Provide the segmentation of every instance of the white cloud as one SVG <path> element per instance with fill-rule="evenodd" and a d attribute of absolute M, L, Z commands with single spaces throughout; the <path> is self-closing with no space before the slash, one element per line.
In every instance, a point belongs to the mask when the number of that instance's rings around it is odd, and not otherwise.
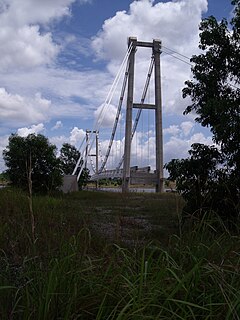
<path fill-rule="evenodd" d="M 77 128 L 79 127 L 75 127 L 71 130 L 70 135 L 70 139 L 69 137 L 70 144 L 75 145 L 77 147 L 79 147 L 81 143 L 86 136 L 86 132 L 82 129 Z"/>
<path fill-rule="evenodd" d="M 69 6 L 76 0 L 56 0 L 52 1 L 44 0 L 5 0 L 6 6 L 2 7 L 2 11 L 1 13 L 2 17 L 1 21 L 5 24 L 11 24 L 16 27 L 21 26 L 28 24 L 44 24 L 49 22 L 53 19 L 58 19 L 66 15 L 70 15 L 70 10 Z"/>
<path fill-rule="evenodd" d="M 50 32 L 46 33 L 40 30 L 40 24 L 46 24 L 52 21 L 52 19 L 60 18 L 70 13 L 69 6 L 74 0 L 57 0 L 53 1 L 39 0 L 7 0 L 2 3 L 0 14 L 0 42 L 5 44 L 1 47 L 0 58 L 0 70 L 5 72 L 17 68 L 25 69 L 47 64 L 51 63 L 56 56 L 59 50 L 58 46 L 54 42 Z"/>
<path fill-rule="evenodd" d="M 67 134 L 63 135 L 53 136 L 49 139 L 51 143 L 52 143 L 57 146 L 58 150 L 60 150 L 60 149 L 64 143 L 68 143 L 78 148 L 80 147 L 82 142 L 84 141 L 85 142 L 86 137 L 86 133 L 84 130 L 77 127 L 75 127 L 70 131 L 69 135 Z M 84 146 L 81 150 L 81 152 L 86 145 L 84 142 Z"/>
<path fill-rule="evenodd" d="M 83 117 L 93 116 L 93 112 L 100 102 L 104 101 L 111 84 L 112 78 L 104 72 L 91 70 L 85 71 L 78 71 L 72 70 L 40 67 L 33 70 L 18 72 L 17 77 L 15 73 L 5 74 L 1 82 L 4 86 L 8 87 L 10 92 L 24 92 L 25 95 L 33 95 L 37 89 L 46 96 L 51 96 L 52 100 L 56 99 L 56 108 L 51 110 L 54 116 L 70 116 L 72 111 L 74 117 L 77 110 L 78 109 Z"/>
<path fill-rule="evenodd" d="M 60 150 L 64 142 L 65 143 L 70 143 L 69 141 L 69 137 L 68 137 L 64 135 L 59 135 L 61 136 L 54 136 L 49 138 L 49 141 L 57 147 L 58 151 L 59 154 L 58 155 L 60 154 L 59 150 Z"/>
<path fill-rule="evenodd" d="M 87 0 L 2 0 L 0 4 L 0 41 L 5 44 L 1 47 L 0 58 L 1 85 L 0 92 L 0 124 L 5 127 L 6 132 L 8 127 L 15 128 L 24 127 L 37 123 L 47 121 L 52 118 L 63 117 L 86 119 L 92 117 L 98 101 L 103 100 L 106 85 L 110 85 L 111 81 L 103 72 L 89 70 L 85 72 L 72 71 L 62 68 L 55 64 L 58 53 L 65 48 L 55 43 L 51 31 L 56 26 L 52 22 L 57 19 L 71 15 L 71 5 L 75 2 L 81 5 L 92 2 Z M 76 40 L 76 36 L 69 35 L 68 41 Z M 100 84 L 97 88 L 93 86 L 94 81 Z M 81 95 L 81 102 L 77 101 Z"/>
<path fill-rule="evenodd" d="M 195 143 L 199 143 L 207 145 L 213 145 L 213 143 L 212 136 L 205 137 L 204 134 L 199 132 L 200 133 L 195 133 L 192 137 L 191 135 L 190 141 L 189 139 L 190 145 L 191 145 Z"/>
<path fill-rule="evenodd" d="M 135 36 L 144 41 L 150 41 L 154 38 L 158 38 L 162 40 L 165 46 L 176 47 L 183 49 L 183 45 L 188 42 L 189 46 L 198 33 L 198 22 L 200 21 L 202 12 L 207 10 L 207 0 L 183 0 L 165 3 L 159 2 L 154 5 L 154 1 L 146 0 L 140 1 L 132 1 L 129 12 L 123 11 L 117 12 L 115 16 L 105 21 L 103 25 L 102 29 L 93 41 L 93 45 L 99 58 L 110 59 L 121 59 L 126 49 L 127 38 L 130 36 Z"/>
<path fill-rule="evenodd" d="M 16 94 L 11 94 L 7 92 L 4 88 L 0 88 L 0 124 L 6 126 L 13 126 L 27 125 L 41 121 L 47 120 L 47 115 L 51 105 L 51 101 L 43 98 L 39 92 L 33 97 L 24 97 L 20 95 Z"/>
<path fill-rule="evenodd" d="M 174 158 L 177 159 L 184 158 L 188 157 L 188 150 L 190 150 L 192 144 L 195 143 L 201 143 L 207 145 L 211 145 L 213 144 L 212 137 L 208 136 L 209 137 L 205 137 L 202 133 L 196 133 L 186 140 L 186 139 L 178 137 L 171 137 L 169 141 L 164 144 L 164 162 L 167 162 Z"/>
<path fill-rule="evenodd" d="M 88 3 L 92 3 L 92 0 L 78 0 L 79 3 L 82 4 Z"/>
<path fill-rule="evenodd" d="M 39 28 L 43 25 L 46 28 L 54 20 L 71 15 L 71 4 L 77 0 L 55 0 L 51 1 L 45 0 L 2 0 L 0 7 L 0 42 L 5 44 L 1 47 L 0 56 L 0 71 L 9 71 L 10 69 L 19 68 L 23 69 L 35 67 L 41 65 L 46 65 L 53 62 L 61 48 L 53 41 L 51 32 L 46 32 Z M 87 0 L 79 0 L 79 4 L 87 3 Z"/>
<path fill-rule="evenodd" d="M 164 128 L 163 131 L 164 134 L 167 135 L 184 138 L 187 138 L 190 134 L 191 132 L 192 134 L 195 126 L 195 123 L 191 121 L 185 121 L 181 123 L 179 124 L 181 125 L 173 124 L 175 125 L 171 125 L 167 128 Z"/>
<path fill-rule="evenodd" d="M 175 136 L 179 134 L 180 132 L 179 126 L 177 125 L 170 125 L 169 128 L 163 129 L 163 133 L 165 134 L 169 134 Z"/>
<path fill-rule="evenodd" d="M 156 156 L 155 158 L 156 151 L 155 140 L 155 136 L 153 132 L 147 133 L 138 132 L 134 135 L 131 147 L 131 166 L 138 165 L 139 167 L 151 165 L 151 169 L 155 169 L 156 165 Z M 186 158 L 189 156 L 188 151 L 193 143 L 200 143 L 208 145 L 214 145 L 211 136 L 206 137 L 201 133 L 196 133 L 186 139 L 180 132 L 179 128 L 179 136 L 172 136 L 169 140 L 164 142 L 163 150 L 164 158 L 164 164 L 175 158 L 176 159 Z M 116 167 L 120 160 L 124 150 L 124 139 L 122 140 L 114 140 L 112 148 L 107 165 L 108 169 Z M 109 141 L 104 139 L 101 143 L 101 150 L 104 155 L 106 153 Z"/>
<path fill-rule="evenodd" d="M 19 136 L 26 137 L 30 134 L 37 134 L 41 132 L 45 129 L 43 123 L 40 123 L 36 125 L 33 125 L 29 128 L 25 127 L 23 128 L 19 128 L 17 131 L 17 133 Z"/>
<path fill-rule="evenodd" d="M 63 127 L 63 125 L 61 121 L 57 121 L 55 125 L 50 129 L 52 130 L 56 130 Z"/>
<path fill-rule="evenodd" d="M 194 126 L 194 123 L 190 121 L 184 121 L 186 122 L 182 122 L 180 126 L 182 130 L 184 136 L 187 137 L 191 132 Z"/>
<path fill-rule="evenodd" d="M 83 121 L 92 119 L 100 114 L 100 107 L 96 109 L 105 99 L 111 84 L 113 76 L 117 73 L 120 63 L 127 49 L 127 36 L 137 36 L 139 40 L 150 41 L 154 38 L 160 38 L 164 46 L 175 50 L 187 56 L 197 52 L 198 38 L 198 27 L 202 13 L 207 9 L 207 0 L 177 0 L 164 3 L 146 0 L 133 1 L 129 11 L 122 11 L 104 22 L 102 29 L 92 41 L 92 46 L 98 59 L 106 59 L 108 63 L 107 70 L 102 71 L 90 69 L 86 70 L 70 70 L 55 64 L 57 56 L 61 51 L 75 46 L 74 50 L 86 55 L 88 42 L 84 43 L 77 35 L 64 35 L 65 41 L 58 40 L 59 46 L 55 42 L 51 30 L 53 23 L 62 18 L 71 16 L 71 5 L 75 0 L 7 0 L 2 0 L 0 6 L 0 40 L 3 45 L 0 54 L 0 69 L 2 73 L 0 93 L 0 124 L 5 126 L 18 128 L 24 134 L 33 130 L 41 130 L 41 126 L 37 127 L 32 125 L 41 122 L 43 126 L 50 118 L 59 119 L 53 129 L 61 128 L 61 118 L 78 118 L 84 128 Z M 181 114 L 188 102 L 181 98 L 181 90 L 184 85 L 184 81 L 191 77 L 189 66 L 177 60 L 163 52 L 161 56 L 162 72 L 163 113 Z M 190 146 L 194 142 L 203 142 L 210 143 L 211 137 L 206 138 L 200 133 L 193 134 L 193 122 L 187 121 L 178 124 L 177 119 L 174 125 L 167 124 L 164 133 L 170 135 L 170 140 L 165 143 L 164 152 L 165 160 L 169 161 L 172 157 L 185 157 Z M 144 164 L 155 166 L 155 138 L 153 134 L 138 133 L 134 138 L 133 147 L 133 165 L 138 153 Z M 139 48 L 136 57 L 136 81 L 135 90 L 137 103 L 141 92 L 151 56 L 151 51 Z M 64 142 L 68 142 L 78 147 L 85 138 L 85 130 L 74 127 L 70 133 L 61 133 L 57 136 L 51 137 L 50 141 L 60 147 Z M 115 105 L 110 105 L 103 122 L 103 126 L 111 128 L 117 111 Z M 123 151 L 124 141 L 114 141 L 113 148 L 119 151 Z M 106 151 L 108 140 L 103 140 L 102 145 L 102 152 Z M 92 2 L 87 0 L 76 0 L 80 4 Z M 118 161 L 117 157 L 113 156 L 111 161 Z M 169 51 L 165 47 L 162 51 Z M 117 104 L 115 100 L 111 104 Z"/>
<path fill-rule="evenodd" d="M 100 32 L 93 40 L 92 46 L 95 51 L 98 58 L 109 60 L 108 69 L 112 72 L 116 72 L 120 62 L 126 51 L 128 36 L 136 36 L 139 40 L 146 41 L 150 41 L 155 38 L 161 39 L 163 45 L 162 64 L 163 105 L 166 113 L 182 113 L 186 104 L 182 103 L 181 90 L 184 85 L 184 81 L 190 78 L 190 66 L 164 53 L 167 47 L 183 54 L 189 56 L 196 52 L 198 45 L 198 28 L 202 15 L 207 9 L 207 0 L 186 0 L 170 1 L 165 3 L 161 2 L 156 3 L 150 0 L 132 1 L 129 12 L 123 11 L 117 12 L 115 16 L 105 21 Z M 143 60 L 150 59 L 151 53 L 146 48 L 142 54 L 142 50 L 140 47 L 137 53 L 138 57 L 138 61 L 136 64 L 136 74 L 138 72 L 136 79 L 145 79 L 146 70 L 143 66 Z M 136 85 L 138 90 L 138 83 Z"/>
<path fill-rule="evenodd" d="M 101 127 L 108 127 L 112 128 L 114 123 L 117 111 L 117 108 L 113 105 L 109 104 L 108 107 L 104 105 L 99 106 L 94 113 L 95 119 L 99 123 L 101 124 Z"/>
<path fill-rule="evenodd" d="M 34 67 L 41 65 L 45 65 L 51 63 L 58 53 L 58 49 L 57 45 L 53 43 L 52 38 L 50 33 L 48 33 L 41 35 L 39 30 L 39 26 L 24 26 L 20 28 L 16 29 L 8 26 L 6 27 L 2 27 L 0 22 L 0 42 L 4 44 L 0 52 L 0 70 L 3 71 L 8 72 L 13 69 L 26 69 Z"/>

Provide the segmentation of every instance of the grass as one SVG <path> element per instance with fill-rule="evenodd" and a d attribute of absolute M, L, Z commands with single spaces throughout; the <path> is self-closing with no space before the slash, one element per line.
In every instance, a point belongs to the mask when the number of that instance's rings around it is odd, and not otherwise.
<path fill-rule="evenodd" d="M 27 196 L 20 191 L 6 188 L 0 192 L 0 319 L 162 319 L 239 319 L 240 311 L 240 234 L 230 234 L 220 220 L 207 216 L 196 225 L 182 228 L 179 222 L 179 214 L 182 205 L 181 200 L 174 194 L 124 194 L 93 192 L 82 192 L 56 197 L 33 197 L 33 210 L 36 221 L 36 239 L 33 243 L 31 235 L 31 227 Z"/>

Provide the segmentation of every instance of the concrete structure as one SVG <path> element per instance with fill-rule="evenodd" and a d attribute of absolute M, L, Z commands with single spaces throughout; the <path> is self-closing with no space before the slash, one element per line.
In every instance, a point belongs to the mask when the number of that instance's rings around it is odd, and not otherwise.
<path fill-rule="evenodd" d="M 140 168 L 137 166 L 135 166 L 130 168 L 130 184 L 133 185 L 144 184 L 148 185 L 152 184 L 156 184 L 157 180 L 157 177 L 156 172 L 151 172 L 151 170 L 150 166 Z M 97 181 L 103 179 L 112 179 L 116 178 L 121 179 L 123 175 L 123 169 L 116 170 L 112 169 L 114 170 L 108 170 L 104 171 L 99 174 L 95 174 L 91 176 L 91 181 Z"/>
<path fill-rule="evenodd" d="M 137 38 L 131 36 L 128 40 L 128 46 L 131 50 L 129 57 L 128 82 L 127 105 L 126 116 L 125 139 L 124 160 L 123 165 L 122 188 L 122 192 L 128 192 L 130 183 L 130 168 L 131 146 L 132 124 L 132 112 L 133 108 L 151 109 L 155 109 L 155 123 L 156 145 L 156 192 L 163 192 L 163 148 L 162 125 L 162 109 L 161 86 L 160 58 L 161 50 L 161 41 L 156 39 L 151 42 L 145 42 L 137 41 Z M 137 47 L 141 47 L 152 48 L 152 51 L 154 60 L 155 92 L 155 104 L 153 105 L 141 103 L 134 103 L 134 73 L 135 55 Z"/>
<path fill-rule="evenodd" d="M 78 188 L 77 176 L 75 175 L 64 175 L 63 178 L 63 184 L 60 189 L 63 193 L 67 193 L 76 191 L 80 190 Z"/>

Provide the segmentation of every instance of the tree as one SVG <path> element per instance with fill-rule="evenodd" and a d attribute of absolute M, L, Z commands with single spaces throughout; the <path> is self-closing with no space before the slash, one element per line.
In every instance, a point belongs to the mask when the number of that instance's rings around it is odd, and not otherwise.
<path fill-rule="evenodd" d="M 164 166 L 169 172 L 169 180 L 176 181 L 176 189 L 181 194 L 185 201 L 185 205 L 183 209 L 183 217 L 189 216 L 193 214 L 202 217 L 207 212 L 213 212 L 225 220 L 235 220 L 239 215 L 239 194 L 237 188 L 233 183 L 231 175 L 228 173 L 227 169 L 222 166 L 222 155 L 217 148 L 210 146 L 210 147 L 200 144 L 194 144 L 189 152 L 190 157 L 186 159 L 173 159 Z"/>
<path fill-rule="evenodd" d="M 54 190 L 60 186 L 62 182 L 60 167 L 60 162 L 56 155 L 56 146 L 49 143 L 48 139 L 44 136 L 40 134 L 37 135 L 31 134 L 26 137 L 21 137 L 16 134 L 12 134 L 9 138 L 9 144 L 3 152 L 3 157 L 7 168 L 6 172 L 10 179 L 11 183 L 15 186 L 27 189 L 29 181 L 29 176 L 31 173 L 32 190 L 35 192 L 48 192 Z"/>
<path fill-rule="evenodd" d="M 200 26 L 200 42 L 199 47 L 203 52 L 202 54 L 193 56 L 191 61 L 195 65 L 192 67 L 193 79 L 185 82 L 186 86 L 183 90 L 183 97 L 191 96 L 192 104 L 187 107 L 184 113 L 195 112 L 197 116 L 195 120 L 200 123 L 205 127 L 209 127 L 213 134 L 213 139 L 220 147 L 225 158 L 226 164 L 231 170 L 232 177 L 239 191 L 240 153 L 240 69 L 240 0 L 236 0 L 231 3 L 235 5 L 234 16 L 231 22 L 232 31 L 229 30 L 228 23 L 224 18 L 220 23 L 212 16 L 203 20 Z"/>
<path fill-rule="evenodd" d="M 90 172 L 88 168 L 83 168 L 83 169 L 78 182 L 79 189 L 82 190 L 82 188 L 86 186 L 90 179 Z"/>
<path fill-rule="evenodd" d="M 64 143 L 61 148 L 60 151 L 60 155 L 59 159 L 60 161 L 62 174 L 68 175 L 73 173 L 73 171 L 81 155 L 79 151 L 75 147 L 68 143 Z M 82 172 L 79 179 L 78 184 L 79 188 L 82 189 L 82 187 L 86 185 L 90 178 L 90 174 L 89 169 L 85 168 L 83 168 Z M 78 175 L 80 169 L 83 164 L 83 160 L 81 159 L 79 166 L 79 167 L 76 172 L 76 175 Z"/>
<path fill-rule="evenodd" d="M 187 159 L 178 160 L 174 159 L 165 166 L 170 174 L 170 179 L 176 179 L 178 191 L 182 194 L 187 203 L 183 211 L 191 214 L 195 212 L 202 213 L 211 210 L 227 219 L 239 217 L 240 199 L 240 118 L 240 20 L 240 0 L 233 0 L 234 16 L 230 23 L 232 30 L 230 30 L 226 18 L 219 22 L 212 16 L 203 20 L 200 26 L 200 42 L 199 47 L 203 52 L 199 55 L 194 55 L 190 61 L 195 64 L 192 68 L 193 79 L 185 82 L 186 86 L 183 90 L 183 97 L 191 97 L 191 104 L 185 109 L 184 114 L 193 112 L 197 115 L 195 120 L 205 127 L 209 127 L 213 135 L 214 142 L 219 146 L 219 152 L 216 148 L 199 145 L 193 145 L 189 152 L 191 157 Z"/>
<path fill-rule="evenodd" d="M 72 174 L 75 167 L 79 158 L 80 158 L 80 153 L 76 148 L 76 147 L 68 143 L 64 143 L 62 146 L 62 148 L 60 150 L 60 157 L 59 157 L 61 164 L 61 169 L 63 174 L 67 175 Z M 82 164 L 82 160 L 81 163 L 79 164 Z"/>
<path fill-rule="evenodd" d="M 222 163 L 222 155 L 216 147 L 196 143 L 191 146 L 192 149 L 189 151 L 190 157 L 186 159 L 173 159 L 164 166 L 169 172 L 169 180 L 176 181 L 176 188 L 183 197 L 186 202 L 184 209 L 184 214 L 191 214 L 196 213 L 201 215 L 208 210 L 218 211 L 217 207 L 223 199 L 218 199 L 213 193 L 218 183 L 218 177 L 222 170 L 220 166 Z"/>

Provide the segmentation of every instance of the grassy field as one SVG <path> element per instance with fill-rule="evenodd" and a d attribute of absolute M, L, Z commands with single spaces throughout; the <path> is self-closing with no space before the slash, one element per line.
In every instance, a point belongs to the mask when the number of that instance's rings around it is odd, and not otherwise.
<path fill-rule="evenodd" d="M 33 197 L 33 208 L 35 224 L 34 234 L 31 225 L 31 216 L 29 212 L 29 199 L 20 190 L 0 189 L 0 319 L 155 319 L 240 319 L 240 237 L 238 232 L 230 233 L 219 219 L 206 217 L 197 223 L 182 227 L 180 215 L 182 204 L 181 198 L 175 194 L 130 194 L 91 192 L 82 192 L 52 197 Z"/>

